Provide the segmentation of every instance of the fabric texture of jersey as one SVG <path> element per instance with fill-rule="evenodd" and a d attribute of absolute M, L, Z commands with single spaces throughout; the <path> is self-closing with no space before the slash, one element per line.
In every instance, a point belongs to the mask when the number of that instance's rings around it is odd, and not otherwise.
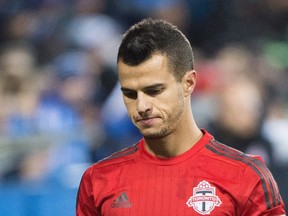
<path fill-rule="evenodd" d="M 205 215 L 254 216 L 258 215 L 265 216 L 285 215 L 284 206 L 277 185 L 270 172 L 261 160 L 261 158 L 245 154 L 218 142 L 206 131 L 202 129 L 203 137 L 190 150 L 174 158 L 162 159 L 151 155 L 145 150 L 143 139 L 133 146 L 116 153 L 89 167 L 83 175 L 78 192 L 76 212 L 77 216 L 181 216 Z"/>

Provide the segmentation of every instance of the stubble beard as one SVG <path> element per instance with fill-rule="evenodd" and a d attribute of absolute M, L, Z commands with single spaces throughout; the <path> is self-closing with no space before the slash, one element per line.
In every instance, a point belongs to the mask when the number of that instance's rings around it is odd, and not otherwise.
<path fill-rule="evenodd" d="M 151 139 L 155 140 L 156 139 L 162 139 L 173 133 L 176 129 L 180 121 L 185 108 L 185 106 L 184 97 L 181 95 L 179 95 L 178 99 L 179 97 L 177 108 L 176 108 L 174 113 L 170 113 L 170 115 L 168 115 L 166 120 L 164 121 L 163 125 L 161 125 L 159 130 L 154 132 L 151 132 L 143 133 L 140 131 L 145 139 Z"/>

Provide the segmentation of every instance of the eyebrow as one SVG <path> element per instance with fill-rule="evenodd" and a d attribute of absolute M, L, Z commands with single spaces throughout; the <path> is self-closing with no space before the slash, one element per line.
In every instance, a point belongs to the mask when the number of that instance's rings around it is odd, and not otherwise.
<path fill-rule="evenodd" d="M 166 85 L 161 83 L 157 83 L 149 86 L 144 87 L 143 89 L 144 91 L 147 90 L 151 89 L 162 88 L 166 86 Z M 134 91 L 136 90 L 124 87 L 121 87 L 121 90 L 122 92 L 127 91 Z"/>

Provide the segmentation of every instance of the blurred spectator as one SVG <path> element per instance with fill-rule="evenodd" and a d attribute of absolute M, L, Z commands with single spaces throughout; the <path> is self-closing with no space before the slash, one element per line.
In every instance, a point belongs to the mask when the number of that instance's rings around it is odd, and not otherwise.
<path fill-rule="evenodd" d="M 261 156 L 269 167 L 274 163 L 272 143 L 263 135 L 263 123 L 266 117 L 267 93 L 264 88 L 266 84 L 258 71 L 257 62 L 257 57 L 244 46 L 233 44 L 235 45 L 228 45 L 220 50 L 215 58 L 215 66 L 218 70 L 218 75 L 220 79 L 215 96 L 215 115 L 211 120 L 209 125 L 210 129 L 214 134 L 216 139 L 246 153 L 257 154 Z"/>
<path fill-rule="evenodd" d="M 262 135 L 262 123 L 264 115 L 264 105 L 261 93 L 261 89 L 253 81 L 239 77 L 238 77 L 229 85 L 225 85 L 217 97 L 217 111 L 215 121 L 211 123 L 209 129 L 213 132 L 216 139 L 246 153 L 255 154 L 260 155 L 264 160 L 268 166 L 274 162 L 272 156 L 273 155 L 271 143 Z"/>
<path fill-rule="evenodd" d="M 57 70 L 59 79 L 61 76 L 61 83 L 56 76 L 45 76 L 46 80 L 41 83 L 41 73 L 36 74 L 36 63 L 31 51 L 26 47 L 21 44 L 10 46 L 4 50 L 1 56 L 2 76 L 5 81 L 2 85 L 1 98 L 2 107 L 1 112 L 1 132 L 2 136 L 10 138 L 9 144 L 18 150 L 10 153 L 10 162 L 9 166 L 4 167 L 2 171 L 3 178 L 34 181 L 43 181 L 53 178 L 57 178 L 55 174 L 59 173 L 59 169 L 63 169 L 70 164 L 91 162 L 91 139 L 98 135 L 93 131 L 97 126 L 96 121 L 96 117 L 90 114 L 92 111 L 88 109 L 87 105 L 89 101 L 91 108 L 93 103 L 92 97 L 94 88 L 93 79 L 84 75 L 83 60 L 79 54 L 76 59 L 69 56 L 71 62 L 67 62 L 67 58 L 57 60 L 58 66 Z M 54 85 L 51 89 L 41 86 L 44 82 Z M 83 114 L 88 113 L 89 117 L 83 118 Z M 65 157 L 58 155 L 65 151 Z M 69 76 L 79 78 L 77 79 L 68 79 Z M 84 123 L 90 122 L 88 126 Z M 74 67 L 76 63 L 79 67 Z M 69 70 L 73 65 L 73 70 Z M 49 81 L 47 78 L 54 79 Z M 85 119 L 90 121 L 84 122 Z"/>
<path fill-rule="evenodd" d="M 1 106 L 0 117 L 0 135 L 3 137 L 9 137 L 14 138 L 26 136 L 31 133 L 35 132 L 33 121 L 34 121 L 34 114 L 38 101 L 39 93 L 37 83 L 36 62 L 34 53 L 32 48 L 26 43 L 18 42 L 20 43 L 15 42 L 2 47 L 0 59 L 1 82 L 0 89 Z M 6 163 L 1 163 L 0 176 L 8 173 L 18 167 L 19 159 L 23 154 L 23 148 L 19 149 L 14 145 L 12 140 L 8 140 L 2 144 L 11 145 L 11 150 L 7 152 L 2 152 L 2 157 L 6 158 Z M 14 152 L 13 154 L 8 153 L 10 152 Z"/>
<path fill-rule="evenodd" d="M 94 139 L 90 140 L 91 161 L 95 161 L 95 158 L 100 159 L 102 148 L 107 148 L 102 144 L 106 136 L 104 129 L 100 122 L 101 118 L 100 113 L 103 105 L 109 96 L 116 84 L 116 79 L 117 79 L 115 71 L 105 65 L 98 57 L 95 53 L 74 51 L 61 55 L 55 59 L 54 63 L 59 80 L 60 78 L 59 93 L 59 97 L 70 106 L 78 113 L 80 119 L 84 125 L 82 125 L 89 134 L 94 136 Z M 55 94 L 52 99 L 53 101 L 55 98 Z"/>
<path fill-rule="evenodd" d="M 1 85 L 0 93 L 1 93 L 1 108 L 0 117 L 1 121 L 0 134 L 16 136 L 33 130 L 33 126 L 30 124 L 32 119 L 33 111 L 37 103 L 39 92 L 39 86 L 37 86 L 37 79 L 38 75 L 36 72 L 36 62 L 33 50 L 28 44 L 20 42 L 14 42 L 3 47 L 0 57 Z"/>
<path fill-rule="evenodd" d="M 94 1 L 88 0 L 77 0 L 75 4 L 75 14 L 67 24 L 67 30 L 66 32 L 67 38 L 71 44 L 71 46 L 75 46 L 79 48 L 89 50 L 90 52 L 94 52 L 97 57 L 101 59 L 106 66 L 115 67 L 116 61 L 117 50 L 120 40 L 121 29 L 121 25 L 117 21 L 111 17 L 103 13 L 103 11 L 105 8 L 105 1 L 101 0 Z"/>
<path fill-rule="evenodd" d="M 73 0 L 58 0 L 60 1 L 49 0 L 33 1 L 35 0 L 22 1 L 17 0 L 13 1 L 7 1 L 2 9 L 3 13 L 2 14 L 5 20 L 4 26 L 5 30 L 4 39 L 8 41 L 15 40 L 24 40 L 34 46 L 37 51 L 37 60 L 42 63 L 47 63 L 54 57 L 65 50 L 69 44 L 67 42 L 67 38 L 66 40 L 63 27 L 71 12 L 71 7 L 68 7 Z"/>
<path fill-rule="evenodd" d="M 159 0 L 155 1 L 151 0 L 144 0 L 146 1 L 140 0 L 110 0 L 108 4 L 109 6 L 107 13 L 111 16 L 120 21 L 120 22 L 125 28 L 146 17 L 162 18 L 170 21 L 176 25 L 182 30 L 185 31 L 188 26 L 189 26 L 190 22 L 189 5 L 187 0 L 180 0 L 176 1 L 170 0 Z"/>

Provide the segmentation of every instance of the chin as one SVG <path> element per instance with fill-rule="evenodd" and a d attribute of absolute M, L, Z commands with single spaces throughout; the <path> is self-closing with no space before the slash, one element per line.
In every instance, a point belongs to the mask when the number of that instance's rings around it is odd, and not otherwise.
<path fill-rule="evenodd" d="M 142 134 L 144 138 L 149 139 L 161 139 L 166 137 L 172 133 L 174 131 L 162 130 L 161 131 L 155 132 L 143 132 Z"/>
<path fill-rule="evenodd" d="M 159 132 L 155 132 L 149 131 L 146 129 L 147 130 L 143 129 L 145 130 L 140 130 L 140 131 L 144 138 L 149 139 L 157 139 L 161 137 L 160 133 Z"/>

